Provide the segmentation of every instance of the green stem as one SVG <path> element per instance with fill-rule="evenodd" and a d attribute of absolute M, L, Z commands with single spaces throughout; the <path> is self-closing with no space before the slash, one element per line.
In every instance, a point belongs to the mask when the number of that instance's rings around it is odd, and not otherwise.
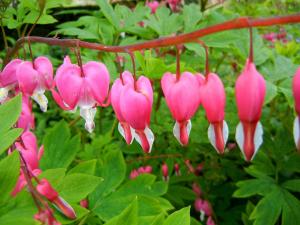
<path fill-rule="evenodd" d="M 115 117 L 111 130 L 110 131 L 110 136 L 113 137 L 114 135 L 114 131 L 118 123 L 118 121 Z"/>
<path fill-rule="evenodd" d="M 0 21 L 1 25 L 1 28 L 3 39 L 6 52 L 8 51 L 8 45 L 7 38 L 3 24 L 2 17 Z"/>

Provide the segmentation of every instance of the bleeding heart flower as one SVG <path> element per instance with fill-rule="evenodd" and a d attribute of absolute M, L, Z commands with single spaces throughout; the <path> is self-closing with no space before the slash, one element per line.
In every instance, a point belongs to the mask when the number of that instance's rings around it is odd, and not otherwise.
<path fill-rule="evenodd" d="M 215 225 L 215 223 L 212 217 L 210 215 L 207 220 L 206 225 Z"/>
<path fill-rule="evenodd" d="M 213 73 L 209 73 L 206 78 L 203 85 L 202 85 L 200 90 L 201 100 L 202 105 L 206 112 L 206 116 L 208 121 L 209 121 L 210 125 L 208 129 L 208 136 L 211 143 L 217 151 L 218 153 L 223 154 L 224 152 L 225 145 L 227 141 L 229 133 L 227 124 L 224 118 L 225 102 L 226 104 L 225 90 L 223 84 L 221 80 L 217 75 Z"/>
<path fill-rule="evenodd" d="M 76 214 L 73 208 L 61 197 L 59 195 L 56 191 L 46 179 L 43 179 L 39 181 L 36 188 L 39 193 L 45 197 L 51 202 L 67 217 L 71 219 L 76 219 Z"/>
<path fill-rule="evenodd" d="M 299 118 L 300 114 L 300 69 L 299 67 L 293 79 L 293 93 L 295 101 L 295 108 L 297 115 L 294 121 L 294 126 L 293 130 L 294 138 L 295 143 L 298 150 L 300 153 L 300 122 Z"/>
<path fill-rule="evenodd" d="M 17 68 L 23 61 L 19 59 L 15 59 L 11 61 L 4 67 L 4 68 L 2 72 L 0 74 L 0 103 L 2 103 L 7 99 L 9 91 L 14 88 L 17 84 L 17 79 L 16 72 Z"/>
<path fill-rule="evenodd" d="M 40 107 L 43 112 L 47 111 L 48 100 L 44 93 L 46 89 L 47 90 L 51 89 L 53 85 L 53 69 L 52 64 L 48 58 L 44 57 L 37 57 L 33 63 L 28 61 L 23 62 L 17 67 L 16 74 L 18 81 L 19 87 L 21 91 L 24 95 L 28 95 L 32 97 L 34 101 L 38 103 Z"/>
<path fill-rule="evenodd" d="M 207 216 L 211 216 L 212 214 L 212 209 L 210 203 L 206 200 L 199 198 L 198 197 L 195 201 L 194 206 L 196 211 L 200 212 L 200 220 L 203 221 L 204 221 L 204 217 Z"/>
<path fill-rule="evenodd" d="M 243 153 L 246 160 L 249 161 L 253 159 L 263 141 L 263 129 L 261 123 L 259 122 L 261 115 L 266 90 L 266 86 L 265 81 L 262 75 L 258 73 L 254 63 L 247 60 L 246 65 L 243 72 L 238 78 L 236 82 L 235 88 L 235 92 L 238 111 L 238 114 L 241 122 L 238 125 L 236 129 L 236 139 L 239 146 Z"/>
<path fill-rule="evenodd" d="M 85 119 L 85 127 L 87 131 L 92 132 L 95 126 L 94 122 L 94 118 L 96 113 L 96 105 L 104 106 L 104 102 L 108 96 L 109 86 L 109 79 L 110 79 L 108 71 L 104 64 L 93 61 L 88 62 L 82 66 L 82 71 L 79 65 L 71 64 L 70 60 L 67 55 L 64 62 L 58 69 L 56 73 L 55 81 L 58 93 L 52 88 L 52 93 L 53 97 L 57 103 L 60 107 L 66 110 L 74 110 L 77 106 L 80 107 L 80 113 L 81 117 Z"/>
<path fill-rule="evenodd" d="M 143 148 L 144 152 L 149 153 L 151 152 L 153 141 L 154 143 L 154 136 L 152 132 L 149 127 L 152 107 L 153 101 L 153 90 L 149 79 L 143 76 L 141 76 L 136 82 L 135 89 L 131 84 L 126 84 L 122 91 L 120 99 L 120 105 L 121 113 L 125 120 L 134 130 L 134 137 Z"/>
<path fill-rule="evenodd" d="M 35 135 L 29 131 L 26 131 L 21 135 L 22 143 L 18 142 L 15 143 L 16 147 L 20 152 L 27 165 L 27 168 L 33 175 L 37 176 L 42 172 L 39 168 L 39 161 L 43 153 L 43 147 L 42 145 L 38 151 L 37 141 Z M 14 196 L 24 188 L 24 187 L 27 183 L 23 173 L 21 169 L 21 172 L 19 178 L 15 187 L 12 193 L 12 196 Z"/>
<path fill-rule="evenodd" d="M 111 103 L 117 118 L 119 122 L 118 127 L 118 129 L 120 133 L 124 138 L 125 139 L 127 144 L 131 144 L 134 138 L 134 132 L 132 128 L 130 126 L 125 120 L 122 114 L 120 107 L 120 102 L 121 94 L 126 84 L 128 84 L 132 89 L 134 86 L 134 78 L 133 78 L 131 73 L 127 71 L 125 71 L 121 74 L 122 79 L 119 78 L 115 80 L 113 86 L 112 84 L 110 99 L 111 97 Z"/>
<path fill-rule="evenodd" d="M 200 75 L 194 75 L 188 72 L 183 72 L 178 81 L 175 74 L 167 73 L 164 74 L 161 81 L 161 86 L 168 106 L 171 112 L 172 116 L 176 121 L 175 125 L 173 129 L 173 133 L 176 138 L 180 144 L 184 146 L 188 144 L 188 140 L 192 125 L 190 120 L 196 112 L 199 106 L 200 102 L 200 96 L 199 89 L 200 87 L 197 76 Z"/>
<path fill-rule="evenodd" d="M 168 165 L 165 163 L 163 163 L 161 168 L 162 172 L 162 177 L 164 181 L 168 181 L 169 179 L 169 174 Z"/>
<path fill-rule="evenodd" d="M 154 14 L 155 14 L 156 11 L 159 6 L 159 2 L 157 1 L 151 1 L 153 2 L 148 2 L 147 5 L 151 10 L 151 13 Z"/>

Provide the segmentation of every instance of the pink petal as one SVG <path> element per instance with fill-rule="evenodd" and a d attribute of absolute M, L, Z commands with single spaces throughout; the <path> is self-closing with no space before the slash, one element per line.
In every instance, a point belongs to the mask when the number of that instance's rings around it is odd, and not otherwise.
<path fill-rule="evenodd" d="M 85 79 L 91 90 L 91 92 L 95 99 L 99 104 L 102 104 L 108 96 L 109 86 L 110 79 L 108 70 L 104 64 L 92 61 L 84 65 L 83 66 L 84 73 L 85 77 Z"/>
<path fill-rule="evenodd" d="M 19 59 L 15 59 L 11 61 L 4 67 L 4 68 L 0 75 L 0 87 L 4 87 L 9 85 L 16 84 L 17 82 L 16 72 L 17 68 L 17 67 L 24 61 Z"/>
<path fill-rule="evenodd" d="M 53 69 L 51 61 L 46 57 L 40 56 L 42 57 L 39 57 L 34 60 L 34 64 L 35 68 L 38 72 L 38 76 L 39 84 L 40 88 L 45 89 L 50 89 L 53 85 Z"/>
<path fill-rule="evenodd" d="M 16 71 L 16 74 L 18 81 L 20 89 L 24 94 L 32 95 L 34 91 L 37 87 L 38 83 L 38 73 L 33 67 L 31 62 L 26 61 L 26 62 L 21 63 L 18 67 Z"/>

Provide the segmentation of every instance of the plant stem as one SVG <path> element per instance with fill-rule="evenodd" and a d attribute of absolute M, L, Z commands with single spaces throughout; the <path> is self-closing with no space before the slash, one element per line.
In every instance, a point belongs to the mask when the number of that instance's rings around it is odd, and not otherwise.
<path fill-rule="evenodd" d="M 0 22 L 3 39 L 6 52 L 8 51 L 8 44 L 6 35 L 5 30 L 3 24 L 2 18 L 1 17 Z"/>
<path fill-rule="evenodd" d="M 82 41 L 79 42 L 79 47 L 97 50 L 107 52 L 123 52 L 125 53 L 129 51 L 133 52 L 138 50 L 154 48 L 170 46 L 191 42 L 201 37 L 220 32 L 229 30 L 246 28 L 253 27 L 260 27 L 292 23 L 300 23 L 300 14 L 298 14 L 276 17 L 253 19 L 247 17 L 243 17 L 235 19 L 201 29 L 195 31 L 190 33 L 182 34 L 175 36 L 168 37 L 156 39 L 140 43 L 124 46 L 109 46 L 101 44 Z M 7 54 L 4 61 L 3 65 L 6 65 L 7 63 L 22 45 L 22 44 L 30 39 L 31 42 L 36 42 L 67 47 L 77 47 L 77 40 L 73 39 L 65 39 L 49 38 L 34 36 L 28 37 L 23 37 L 18 40 L 15 45 Z"/>
<path fill-rule="evenodd" d="M 179 158 L 183 157 L 183 155 L 178 153 L 174 153 L 176 154 L 167 154 L 153 155 L 155 156 L 148 155 L 135 158 L 132 160 L 128 160 L 127 163 L 131 163 L 137 161 L 141 161 L 153 159 L 168 158 Z"/>

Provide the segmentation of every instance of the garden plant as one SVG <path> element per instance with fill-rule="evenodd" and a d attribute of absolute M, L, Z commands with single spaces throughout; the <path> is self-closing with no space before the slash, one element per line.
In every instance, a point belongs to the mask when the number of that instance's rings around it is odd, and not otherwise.
<path fill-rule="evenodd" d="M 300 2 L 296 0 L 236 1 L 232 0 L 218 1 L 203 0 L 119 1 L 97 0 L 92 1 L 48 0 L 1 0 L 0 5 L 1 39 L 0 104 L 0 225 L 68 224 L 85 225 L 241 225 L 300 225 L 300 219 L 300 45 Z"/>

